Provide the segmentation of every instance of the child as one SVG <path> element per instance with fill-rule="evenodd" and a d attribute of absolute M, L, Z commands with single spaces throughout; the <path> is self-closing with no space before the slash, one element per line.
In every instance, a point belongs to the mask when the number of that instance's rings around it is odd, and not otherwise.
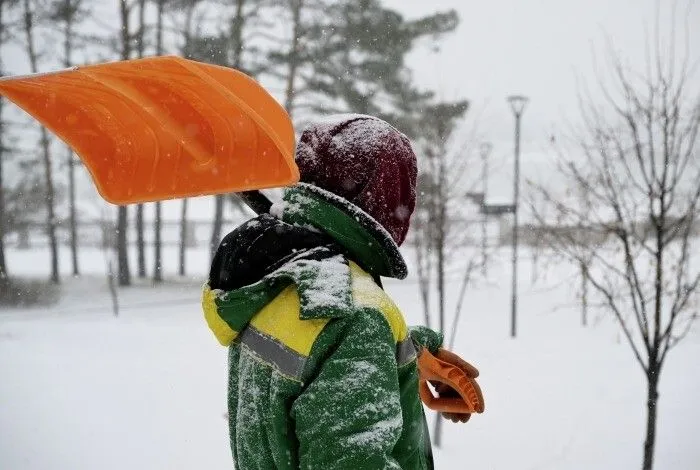
<path fill-rule="evenodd" d="M 229 346 L 229 417 L 231 450 L 237 469 L 432 469 L 430 443 L 417 385 L 416 344 L 435 353 L 442 343 L 442 336 L 425 328 L 408 329 L 400 311 L 381 288 L 380 277 L 404 278 L 408 271 L 398 247 L 405 239 L 416 198 L 416 157 L 407 138 L 386 122 L 370 116 L 343 114 L 305 128 L 295 154 L 302 182 L 286 191 L 282 203 L 274 204 L 270 212 L 245 223 L 224 238 L 212 262 L 209 283 L 204 289 L 203 306 L 208 324 L 222 345 Z M 468 415 L 449 417 L 464 422 Z"/>

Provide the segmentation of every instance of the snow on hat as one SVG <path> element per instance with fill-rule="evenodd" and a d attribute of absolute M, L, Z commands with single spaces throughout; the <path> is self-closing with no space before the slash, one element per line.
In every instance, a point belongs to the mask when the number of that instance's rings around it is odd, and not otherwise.
<path fill-rule="evenodd" d="M 372 116 L 354 114 L 350 115 L 334 115 L 305 127 L 297 146 L 295 159 L 300 171 L 302 182 L 313 184 L 340 196 L 361 208 L 384 227 L 399 246 L 404 241 L 409 225 L 410 217 L 415 207 L 417 167 L 416 157 L 406 136 L 384 121 Z"/>

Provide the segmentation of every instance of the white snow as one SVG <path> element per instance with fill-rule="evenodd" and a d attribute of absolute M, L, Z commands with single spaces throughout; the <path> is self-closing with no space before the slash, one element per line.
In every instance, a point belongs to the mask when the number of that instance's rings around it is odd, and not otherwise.
<path fill-rule="evenodd" d="M 310 197 L 303 194 L 295 193 L 290 201 L 283 200 L 274 202 L 270 208 L 270 214 L 278 219 L 283 220 L 284 218 L 284 214 L 295 216 L 296 215 L 303 215 L 309 205 L 314 204 L 314 200 Z M 299 223 L 295 222 L 294 225 L 300 227 L 305 228 L 310 231 L 317 233 L 322 233 L 319 229 L 310 224 Z"/>
<path fill-rule="evenodd" d="M 334 135 L 332 140 L 335 145 L 341 152 L 345 149 L 368 153 L 375 149 L 377 142 L 386 141 L 388 135 L 396 132 L 396 129 L 384 121 L 374 118 L 363 116 L 351 116 L 347 118 L 360 121 L 351 123 L 344 128 L 342 132 Z M 348 154 L 351 159 L 353 154 Z"/>
<path fill-rule="evenodd" d="M 395 132 L 404 135 L 390 124 L 385 121 L 379 119 L 375 116 L 355 113 L 339 113 L 321 117 L 313 121 L 310 125 L 314 125 L 322 132 L 329 132 L 338 125 L 348 121 L 362 121 L 360 126 L 351 125 L 345 128 L 342 134 L 333 136 L 333 140 L 340 149 L 342 146 L 351 145 L 355 148 L 366 142 L 372 144 L 390 132 Z"/>
<path fill-rule="evenodd" d="M 344 306 L 339 302 L 344 302 L 345 294 L 350 283 L 350 275 L 349 266 L 344 262 L 344 258 L 339 255 L 329 259 L 324 262 L 312 260 L 306 260 L 302 262 L 300 268 L 303 266 L 318 266 L 319 270 L 318 278 L 314 282 L 314 290 L 306 292 L 305 296 L 306 303 L 305 307 L 309 309 L 336 308 Z"/>
<path fill-rule="evenodd" d="M 206 250 L 189 252 L 188 258 L 196 276 L 175 280 L 157 289 L 147 283 L 121 292 L 122 316 L 112 317 L 110 297 L 103 276 L 105 263 L 101 253 L 83 251 L 85 278 L 66 279 L 62 301 L 49 309 L 0 310 L 0 470 L 232 469 L 226 419 L 226 350 L 213 341 L 199 307 L 200 289 L 209 265 Z M 490 282 L 468 292 L 455 351 L 478 367 L 487 410 L 464 424 L 443 423 L 444 447 L 435 451 L 437 469 L 610 470 L 641 468 L 645 395 L 642 375 L 617 327 L 606 317 L 596 316 L 593 327 L 581 328 L 574 298 L 575 282 L 567 269 L 553 268 L 546 283 L 533 286 L 528 281 L 529 267 L 523 262 L 520 291 L 518 339 L 508 338 L 510 296 L 507 252 L 503 253 L 501 266 L 490 268 Z M 697 470 L 700 466 L 700 446 L 696 445 L 700 427 L 700 377 L 697 367 L 700 350 L 700 336 L 697 329 L 670 354 L 662 376 L 656 469 Z M 418 287 L 413 273 L 406 281 L 388 281 L 386 286 L 412 325 L 422 322 Z M 15 273 L 46 276 L 49 268 L 45 251 L 11 252 L 8 259 Z M 449 291 L 453 299 L 459 287 L 459 271 L 456 263 L 451 271 Z M 165 252 L 166 272 L 174 272 L 178 256 L 174 248 Z M 67 258 L 61 267 L 68 272 Z"/>

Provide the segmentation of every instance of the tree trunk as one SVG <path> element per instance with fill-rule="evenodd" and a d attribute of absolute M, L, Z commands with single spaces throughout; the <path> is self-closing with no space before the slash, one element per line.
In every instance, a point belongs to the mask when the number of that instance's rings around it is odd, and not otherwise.
<path fill-rule="evenodd" d="M 289 54 L 289 63 L 287 81 L 285 95 L 285 107 L 290 117 L 292 116 L 294 104 L 296 79 L 299 62 L 299 47 L 301 32 L 301 13 L 304 2 L 303 0 L 293 0 L 290 4 L 292 12 L 293 31 Z"/>
<path fill-rule="evenodd" d="M 138 31 L 137 36 L 136 49 L 137 57 L 142 58 L 144 57 L 145 51 L 144 36 L 145 38 L 145 20 L 146 0 L 138 0 Z"/>
<path fill-rule="evenodd" d="M 445 319 L 445 263 L 444 228 L 438 228 L 437 262 L 437 270 L 438 277 L 437 281 L 438 285 L 439 309 L 439 329 L 441 333 L 444 333 Z"/>
<path fill-rule="evenodd" d="M 431 328 L 430 293 L 430 283 L 431 263 L 428 239 L 427 228 L 422 220 L 417 219 L 415 229 L 415 243 L 416 257 L 417 273 L 424 317 L 424 323 L 426 327 Z"/>
<path fill-rule="evenodd" d="M 126 60 L 130 58 L 131 54 L 131 36 L 129 18 L 131 6 L 128 4 L 128 0 L 119 0 L 121 25 L 120 30 L 121 35 L 120 39 L 121 43 L 121 59 Z"/>
<path fill-rule="evenodd" d="M 4 177 L 3 173 L 4 167 L 4 155 L 5 151 L 4 136 L 5 131 L 2 113 L 3 110 L 4 100 L 0 98 L 0 284 L 7 282 L 8 276 L 5 254 L 4 236 L 5 234 L 5 210 L 4 187 Z M 3 2 L 0 0 L 0 26 L 3 26 L 3 19 L 2 15 L 3 11 Z M 2 76 L 2 70 L 0 70 L 0 76 Z M 0 69 L 2 66 L 0 63 Z"/>
<path fill-rule="evenodd" d="M 120 286 L 129 286 L 131 282 L 128 257 L 128 213 L 126 205 L 118 207 L 117 236 L 117 249 L 118 277 Z M 129 20 L 130 8 L 127 0 L 120 0 L 121 36 L 121 59 L 126 60 L 130 58 L 131 54 L 131 36 Z"/>
<path fill-rule="evenodd" d="M 48 234 L 51 253 L 51 280 L 54 284 L 60 282 L 58 258 L 58 246 L 56 234 L 55 205 L 55 195 L 53 186 L 52 167 L 51 162 L 49 137 L 46 130 L 42 125 L 40 138 L 44 168 L 47 216 L 47 236 Z M 30 0 L 24 0 L 24 26 L 27 45 L 27 52 L 32 73 L 38 73 L 38 55 L 35 48 L 34 41 L 34 14 L 31 10 Z"/>
<path fill-rule="evenodd" d="M 51 282 L 58 284 L 60 281 L 58 254 L 58 245 L 56 233 L 56 223 L 54 203 L 55 199 L 53 184 L 49 138 L 46 129 L 42 127 L 41 134 L 41 139 L 45 172 L 46 197 L 47 213 L 47 228 L 51 253 Z"/>
<path fill-rule="evenodd" d="M 145 244 L 144 237 L 144 204 L 138 204 L 137 207 L 136 223 L 137 235 L 137 248 L 138 278 L 146 278 Z"/>
<path fill-rule="evenodd" d="M 445 153 L 444 148 L 440 150 L 438 165 L 438 182 L 435 194 L 434 206 L 437 211 L 435 225 L 436 233 L 435 248 L 437 252 L 437 276 L 439 319 L 439 329 L 440 333 L 445 334 L 445 309 L 446 305 L 445 290 L 445 251 L 447 239 L 447 196 L 447 178 L 445 161 Z M 434 433 L 435 444 L 438 448 L 441 444 L 442 415 L 438 413 L 436 419 Z M 441 136 L 445 136 L 441 128 L 438 128 Z M 444 138 L 441 138 L 441 142 L 444 142 Z"/>
<path fill-rule="evenodd" d="M 215 213 L 210 244 L 210 254 L 212 259 L 218 247 L 221 237 L 222 228 L 223 222 L 223 217 L 224 195 L 216 195 L 215 198 Z"/>
<path fill-rule="evenodd" d="M 231 65 L 236 69 L 240 69 L 244 47 L 244 41 L 243 30 L 246 19 L 244 12 L 244 8 L 247 0 L 235 0 L 236 6 L 236 11 L 231 23 L 231 37 L 233 57 Z"/>
<path fill-rule="evenodd" d="M 161 235 L 162 231 L 161 229 L 162 225 L 161 214 L 161 203 L 156 201 L 155 208 L 155 221 L 154 232 L 155 236 L 154 245 L 154 269 L 153 280 L 158 283 L 163 281 L 162 272 L 162 244 Z"/>
<path fill-rule="evenodd" d="M 144 204 L 137 204 L 136 224 L 137 236 L 137 253 L 138 277 L 143 279 L 147 277 L 146 268 L 145 250 L 144 217 Z M 145 0 L 138 0 L 138 27 L 136 41 L 136 54 L 138 58 L 144 57 L 145 9 Z"/>
<path fill-rule="evenodd" d="M 483 277 L 487 278 L 487 266 L 488 262 L 487 257 L 488 218 L 488 217 L 484 208 L 487 203 L 488 184 L 488 156 L 491 148 L 490 144 L 482 144 L 481 148 L 482 166 L 482 172 L 481 176 L 482 182 L 481 221 L 482 226 L 481 241 L 482 258 L 481 271 Z"/>
<path fill-rule="evenodd" d="M 539 281 L 539 270 L 540 248 L 539 243 L 537 240 L 534 245 L 531 245 L 532 260 L 531 267 L 531 284 L 534 285 Z"/>
<path fill-rule="evenodd" d="M 126 206 L 118 206 L 117 238 L 118 274 L 119 286 L 127 286 L 131 285 L 128 255 L 128 244 L 127 229 L 128 225 L 127 221 L 128 217 L 128 211 Z"/>
<path fill-rule="evenodd" d="M 79 276 L 78 247 L 78 242 L 76 204 L 75 167 L 74 155 L 71 148 L 67 146 L 67 166 L 69 186 L 69 220 L 70 242 L 73 276 Z M 66 0 L 65 8 L 64 42 L 64 67 L 68 68 L 72 66 L 73 36 L 74 10 L 71 0 Z"/>
<path fill-rule="evenodd" d="M 4 99 L 0 98 L 0 284 L 8 281 L 8 275 L 5 254 L 4 238 L 6 229 L 5 224 L 5 209 L 4 186 L 4 173 L 5 143 L 5 130 L 3 117 Z M 0 0 L 0 30 L 5 31 L 4 15 L 5 0 Z M 2 57 L 0 57 L 0 77 L 4 75 Z M 0 46 L 2 43 L 2 37 L 0 37 Z"/>
<path fill-rule="evenodd" d="M 660 349 L 662 342 L 662 299 L 664 295 L 664 244 L 663 240 L 666 214 L 665 209 L 666 203 L 663 191 L 658 199 L 661 210 L 655 223 L 655 238 L 656 242 L 655 261 L 654 310 L 652 347 L 649 353 L 647 376 L 647 416 L 646 433 L 644 445 L 643 470 L 652 470 L 654 461 L 656 430 L 656 423 L 658 400 L 658 387 L 661 364 L 659 360 Z"/>
<path fill-rule="evenodd" d="M 78 256 L 78 226 L 76 206 L 76 198 L 75 167 L 75 162 L 72 150 L 69 147 L 68 151 L 67 160 L 69 176 L 69 210 L 70 240 L 73 276 L 79 276 L 80 274 Z"/>
<path fill-rule="evenodd" d="M 107 279 L 111 298 L 112 302 L 113 313 L 115 317 L 119 317 L 119 308 L 118 291 L 115 279 L 113 262 L 110 255 L 107 265 Z"/>
<path fill-rule="evenodd" d="M 587 266 L 582 263 L 580 267 L 581 269 L 581 309 L 581 318 L 582 326 L 585 327 L 587 326 L 588 311 L 588 275 Z"/>
<path fill-rule="evenodd" d="M 444 256 L 445 230 L 443 226 L 444 220 L 440 220 L 437 229 L 437 241 L 436 245 L 437 253 L 437 276 L 439 319 L 439 331 L 444 334 L 445 314 L 445 260 Z M 442 414 L 438 413 L 436 418 L 433 436 L 436 447 L 441 447 Z M 443 207 L 439 206 L 440 213 L 439 218 L 443 219 Z M 440 206 L 440 201 L 437 202 Z"/>
<path fill-rule="evenodd" d="M 179 256 L 179 276 L 185 276 L 186 272 L 186 255 L 187 233 L 187 218 L 188 200 L 183 198 L 182 202 L 180 224 L 180 233 Z"/>
<path fill-rule="evenodd" d="M 154 282 L 159 283 L 163 281 L 162 272 L 162 221 L 161 219 L 162 205 L 159 200 L 155 205 L 154 243 L 154 271 L 153 276 Z M 162 55 L 163 51 L 163 21 L 165 0 L 157 0 L 157 6 L 156 39 L 155 52 L 157 56 Z"/>
<path fill-rule="evenodd" d="M 644 449 L 643 470 L 652 470 L 653 466 L 655 447 L 657 410 L 659 394 L 658 391 L 658 385 L 660 369 L 658 365 L 650 364 L 650 369 L 647 375 L 647 414 L 646 435 L 644 445 Z"/>

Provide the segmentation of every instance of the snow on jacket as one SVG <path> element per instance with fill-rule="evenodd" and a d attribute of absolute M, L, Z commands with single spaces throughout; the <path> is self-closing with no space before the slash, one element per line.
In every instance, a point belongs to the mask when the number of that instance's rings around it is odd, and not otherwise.
<path fill-rule="evenodd" d="M 380 286 L 379 276 L 406 277 L 406 266 L 393 240 L 374 220 L 343 199 L 312 185 L 300 184 L 286 191 L 284 202 L 274 208 L 278 219 L 262 215 L 226 237 L 215 258 L 209 284 L 204 287 L 203 306 L 206 321 L 220 343 L 229 347 L 229 389 L 228 396 L 230 439 L 235 467 L 241 470 L 302 469 L 432 469 L 429 437 L 418 392 L 415 341 L 435 352 L 443 340 L 438 334 L 424 328 L 409 331 L 398 308 Z M 239 285 L 250 280 L 251 270 L 260 277 L 256 282 Z M 263 239 L 273 256 L 260 244 Z M 235 269 L 247 271 L 240 277 Z"/>

